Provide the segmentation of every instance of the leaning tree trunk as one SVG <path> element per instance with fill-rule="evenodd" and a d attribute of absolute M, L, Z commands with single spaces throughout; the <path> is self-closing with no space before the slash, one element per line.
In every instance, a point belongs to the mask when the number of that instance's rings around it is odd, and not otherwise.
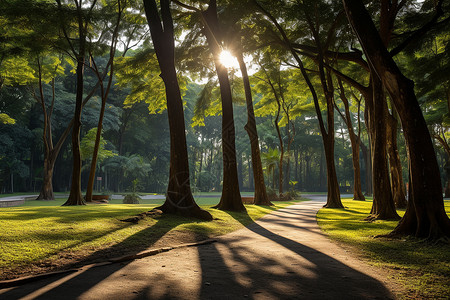
<path fill-rule="evenodd" d="M 319 66 L 319 72 L 321 79 L 322 86 L 326 100 L 327 118 L 327 131 L 325 131 L 324 124 L 320 125 L 324 147 L 327 170 L 327 204 L 323 207 L 330 208 L 342 208 L 344 207 L 341 201 L 339 188 L 339 184 L 337 178 L 334 153 L 335 139 L 334 114 L 334 90 L 331 75 L 328 71 L 325 76 L 323 57 L 320 57 Z M 317 109 L 318 103 L 316 104 L 316 114 L 318 115 L 322 113 Z M 314 103 L 318 102 L 318 100 L 314 98 Z M 323 122 L 321 118 L 319 120 Z"/>
<path fill-rule="evenodd" d="M 254 110 L 250 84 L 246 66 L 244 61 L 242 51 L 241 53 L 240 48 L 237 52 L 237 60 L 238 60 L 243 79 L 247 110 L 247 122 L 244 128 L 246 130 L 250 140 L 251 150 L 251 157 L 255 191 L 254 194 L 254 204 L 259 205 L 273 205 L 268 198 L 264 181 L 264 176 L 261 159 L 259 141 Z"/>
<path fill-rule="evenodd" d="M 207 10 L 202 13 L 205 23 L 203 31 L 207 39 L 208 44 L 214 58 L 214 61 L 219 81 L 222 104 L 222 140 L 223 162 L 223 180 L 222 193 L 220 201 L 215 207 L 222 210 L 239 211 L 246 211 L 245 207 L 242 202 L 238 182 L 236 158 L 235 135 L 235 127 L 234 123 L 231 88 L 226 67 L 222 65 L 219 59 L 221 50 L 219 42 L 221 42 L 219 25 L 217 17 L 217 8 L 215 0 L 211 0 Z"/>
<path fill-rule="evenodd" d="M 384 86 L 389 92 L 401 120 L 407 146 L 410 168 L 410 199 L 404 216 L 395 229 L 391 232 L 390 236 L 403 235 L 411 235 L 432 240 L 437 240 L 443 238 L 448 240 L 450 236 L 450 220 L 445 212 L 439 168 L 432 141 L 425 120 L 414 92 L 414 83 L 403 75 L 385 47 L 369 14 L 361 1 L 353 0 L 343 0 L 348 19 L 357 35 L 365 53 L 377 74 L 381 79 Z"/>
<path fill-rule="evenodd" d="M 173 22 L 170 10 L 170 0 L 161 0 L 161 19 L 155 0 L 144 0 L 145 11 L 157 57 L 161 71 L 160 75 L 165 83 L 170 136 L 170 163 L 169 180 L 166 199 L 164 204 L 158 208 L 165 213 L 170 213 L 194 217 L 206 220 L 212 220 L 211 214 L 198 206 L 195 201 L 192 194 L 190 185 L 188 155 L 186 142 L 183 106 L 175 67 L 174 52 Z M 161 24 L 162 17 L 163 26 Z"/>
<path fill-rule="evenodd" d="M 319 125 L 324 143 L 324 148 L 329 145 L 334 147 L 334 121 L 333 92 L 330 93 L 326 88 L 326 80 L 332 85 L 331 77 L 329 73 L 325 80 L 323 57 L 319 57 L 319 72 L 327 103 L 327 116 L 328 134 L 324 125 L 318 97 L 313 85 L 301 59 L 296 51 L 292 46 L 291 42 L 275 17 L 271 15 L 268 11 L 255 0 L 253 2 L 259 10 L 261 10 L 273 23 L 277 28 L 283 39 L 285 45 L 291 53 L 297 63 L 306 82 L 313 98 L 317 117 L 319 120 Z M 340 196 L 338 183 L 334 165 L 334 149 L 328 149 L 326 152 L 327 165 L 330 169 L 327 168 L 327 172 L 328 191 L 326 207 L 343 208 Z M 324 141 L 328 139 L 328 135 L 330 135 L 328 143 Z"/>
<path fill-rule="evenodd" d="M 393 116 L 388 113 L 387 116 L 387 149 L 389 157 L 389 161 L 391 178 L 391 186 L 392 190 L 393 198 L 396 208 L 406 208 L 407 204 L 405 190 L 402 173 L 402 168 L 397 146 L 397 128 L 398 122 Z"/>

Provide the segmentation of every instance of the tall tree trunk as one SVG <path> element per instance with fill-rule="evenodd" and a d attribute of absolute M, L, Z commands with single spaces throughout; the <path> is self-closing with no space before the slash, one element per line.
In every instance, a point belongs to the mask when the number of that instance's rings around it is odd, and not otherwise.
<path fill-rule="evenodd" d="M 323 141 L 324 145 L 325 153 L 327 180 L 327 204 L 323 207 L 332 208 L 344 208 L 341 202 L 340 195 L 339 186 L 336 174 L 335 164 L 334 157 L 334 135 L 330 136 L 323 137 Z"/>
<path fill-rule="evenodd" d="M 207 39 L 208 44 L 213 56 L 217 74 L 219 80 L 222 103 L 222 140 L 223 162 L 223 180 L 222 193 L 220 201 L 215 207 L 222 210 L 239 211 L 246 211 L 241 198 L 238 181 L 236 157 L 235 136 L 235 129 L 233 113 L 232 96 L 231 88 L 226 67 L 221 64 L 219 57 L 220 57 L 221 49 L 219 44 L 222 40 L 217 16 L 217 6 L 215 0 L 210 0 L 208 10 L 201 12 L 206 24 L 203 31 Z"/>
<path fill-rule="evenodd" d="M 338 79 L 340 93 L 340 97 L 344 105 L 345 115 L 342 114 L 337 106 L 336 107 L 342 118 L 347 126 L 351 144 L 352 152 L 352 160 L 354 175 L 353 193 L 354 193 L 353 199 L 358 200 L 365 201 L 365 198 L 362 192 L 361 185 L 361 177 L 359 157 L 360 147 L 357 137 L 353 128 L 350 112 L 348 99 L 345 94 L 344 88 L 341 80 Z M 358 107 L 358 115 L 359 113 L 359 105 Z"/>
<path fill-rule="evenodd" d="M 206 220 L 212 220 L 211 214 L 198 206 L 193 198 L 190 185 L 188 155 L 186 141 L 183 105 L 176 72 L 175 67 L 174 50 L 173 22 L 170 10 L 170 0 L 161 0 L 161 19 L 155 0 L 144 0 L 145 11 L 157 57 L 161 71 L 160 75 L 165 83 L 170 136 L 170 163 L 169 180 L 166 199 L 163 205 L 159 207 L 164 213 L 171 213 L 194 217 Z"/>
<path fill-rule="evenodd" d="M 328 145 L 334 147 L 334 109 L 332 101 L 333 93 L 327 90 L 323 90 L 327 101 L 327 116 L 328 134 L 325 128 L 316 91 L 305 68 L 303 63 L 298 54 L 293 47 L 291 42 L 275 17 L 273 16 L 266 10 L 255 0 L 253 2 L 272 22 L 277 28 L 282 37 L 286 47 L 288 48 L 298 65 L 312 95 L 314 102 L 316 113 L 319 120 L 319 124 L 322 135 L 322 138 L 324 142 L 324 146 Z M 330 178 L 327 178 L 327 183 L 334 186 L 328 186 L 327 204 L 325 206 L 330 208 L 332 207 L 343 208 L 341 201 L 334 165 L 334 149 L 328 149 L 326 154 L 327 164 L 331 169 L 326 171 Z M 330 77 L 329 73 L 326 80 L 323 72 L 324 68 L 323 63 L 323 58 L 320 53 L 318 60 L 321 65 L 319 67 L 319 72 L 323 86 L 325 89 L 324 81 L 330 81 Z M 332 162 L 328 161 L 332 158 Z M 330 137 L 325 136 L 330 134 Z"/>
<path fill-rule="evenodd" d="M 109 55 L 109 60 L 108 65 L 105 67 L 107 70 L 109 65 L 109 76 L 108 83 L 106 89 L 104 88 L 102 75 L 101 75 L 97 66 L 94 58 L 91 53 L 91 60 L 93 63 L 93 69 L 98 79 L 100 85 L 102 102 L 101 107 L 99 118 L 97 126 L 97 130 L 93 153 L 91 161 L 91 165 L 90 170 L 85 198 L 86 201 L 90 202 L 92 201 L 92 197 L 95 179 L 95 176 L 98 158 L 98 153 L 101 139 L 104 115 L 106 106 L 106 102 L 112 83 L 114 72 L 114 58 L 116 50 L 119 27 L 122 17 L 122 13 L 125 8 L 121 4 L 120 0 L 117 3 L 117 10 L 118 8 L 117 18 L 111 40 Z"/>
<path fill-rule="evenodd" d="M 406 208 L 407 204 L 405 192 L 405 188 L 403 180 L 402 172 L 402 168 L 397 146 L 397 132 L 398 122 L 395 117 L 387 113 L 387 149 L 389 157 L 389 161 L 391 178 L 391 183 L 393 198 L 396 208 Z"/>
<path fill-rule="evenodd" d="M 369 131 L 371 135 L 372 149 L 372 165 L 373 195 L 373 203 L 370 216 L 367 218 L 371 220 L 378 219 L 386 220 L 400 218 L 395 210 L 390 183 L 387 155 L 386 151 L 387 147 L 386 130 L 387 106 L 381 82 L 374 73 L 371 79 L 373 96 L 366 99 L 366 104 L 368 109 L 369 121 Z"/>
<path fill-rule="evenodd" d="M 364 111 L 364 119 L 368 134 L 368 146 L 365 146 L 362 142 L 360 143 L 363 155 L 365 161 L 366 177 L 366 195 L 373 195 L 372 164 L 372 151 L 373 153 L 371 139 L 369 119 L 369 111 L 366 104 Z M 370 98 L 372 94 L 368 93 L 364 95 L 365 99 Z"/>
<path fill-rule="evenodd" d="M 264 175 L 262 166 L 258 134 L 257 130 L 250 84 L 246 65 L 244 61 L 241 49 L 238 49 L 237 54 L 237 58 L 240 68 L 243 80 L 246 101 L 247 113 L 247 122 L 244 128 L 245 128 L 250 140 L 252 167 L 255 193 L 254 191 L 254 204 L 259 205 L 273 205 L 268 198 L 264 181 Z M 249 176 L 249 182 L 251 182 L 250 174 Z"/>
<path fill-rule="evenodd" d="M 279 121 L 280 109 L 280 102 L 277 96 L 276 98 L 278 105 L 278 111 L 274 123 L 276 129 L 280 147 L 279 171 L 278 176 L 279 174 L 278 185 L 279 190 L 279 194 L 280 200 L 283 196 L 283 169 L 284 151 L 284 147 L 280 129 L 278 122 Z"/>
<path fill-rule="evenodd" d="M 62 206 L 85 205 L 81 190 L 81 167 L 82 163 L 81 159 L 80 142 L 81 116 L 84 85 L 84 62 L 85 40 L 84 36 L 80 33 L 80 54 L 77 59 L 77 66 L 76 70 L 77 78 L 76 101 L 73 126 L 72 129 L 72 152 L 73 158 L 72 173 L 70 193 L 68 199 Z"/>
<path fill-rule="evenodd" d="M 402 123 L 410 164 L 410 200 L 404 216 L 390 236 L 401 235 L 411 235 L 432 240 L 444 238 L 448 240 L 450 236 L 450 220 L 445 211 L 442 195 L 440 175 L 438 164 L 429 132 L 414 91 L 414 83 L 403 75 L 385 47 L 369 14 L 361 1 L 353 0 L 343 0 L 348 19 L 351 25 L 356 33 L 365 53 L 374 69 L 388 91 L 399 114 Z"/>
<path fill-rule="evenodd" d="M 343 208 L 340 196 L 339 185 L 337 178 L 335 165 L 334 152 L 335 141 L 334 110 L 334 86 L 330 71 L 325 69 L 325 59 L 323 54 L 326 49 L 322 47 L 322 42 L 318 32 L 318 28 L 315 27 L 317 24 L 311 20 L 309 13 L 306 10 L 304 5 L 304 14 L 313 35 L 318 51 L 317 59 L 319 76 L 326 102 L 327 120 L 327 127 L 325 130 L 325 125 L 323 121 L 319 102 L 317 96 L 313 92 L 313 98 L 315 106 L 316 114 L 318 116 L 320 129 L 324 146 L 327 169 L 327 204 L 323 207 L 330 208 Z M 304 78 L 306 73 L 302 63 L 300 66 Z M 298 62 L 299 60 L 297 53 L 294 56 Z M 312 85 L 308 83 L 310 90 Z"/>

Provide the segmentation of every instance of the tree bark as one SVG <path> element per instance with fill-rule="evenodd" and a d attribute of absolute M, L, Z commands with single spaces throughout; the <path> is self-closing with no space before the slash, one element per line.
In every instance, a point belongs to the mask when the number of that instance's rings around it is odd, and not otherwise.
<path fill-rule="evenodd" d="M 49 161 L 48 159 L 44 159 L 43 181 L 39 196 L 38 196 L 36 200 L 53 200 L 55 199 L 54 194 L 52 180 L 53 176 L 54 162 Z"/>
<path fill-rule="evenodd" d="M 399 219 L 393 200 L 390 182 L 387 155 L 386 151 L 387 147 L 386 130 L 387 106 L 381 82 L 375 75 L 372 75 L 371 82 L 373 96 L 366 99 L 366 104 L 368 109 L 369 121 L 369 131 L 371 135 L 372 150 L 372 169 L 373 191 L 373 203 L 370 215 L 367 219 L 373 220 L 376 219 L 386 220 L 391 219 Z"/>
<path fill-rule="evenodd" d="M 246 101 L 247 113 L 247 122 L 244 128 L 249 136 L 251 149 L 251 157 L 255 193 L 254 194 L 254 204 L 259 205 L 273 205 L 268 198 L 265 185 L 261 157 L 258 134 L 256 125 L 251 88 L 246 65 L 244 61 L 242 52 L 239 48 L 237 51 L 237 58 L 240 68 L 243 80 Z M 251 179 L 249 175 L 249 183 Z"/>
<path fill-rule="evenodd" d="M 160 75 L 165 84 L 170 136 L 170 163 L 169 180 L 166 199 L 163 205 L 158 208 L 165 213 L 170 213 L 197 218 L 205 220 L 212 220 L 211 214 L 198 206 L 195 201 L 192 194 L 190 185 L 188 155 L 186 142 L 184 116 L 182 100 L 175 68 L 174 51 L 173 21 L 170 10 L 170 0 L 161 0 L 161 19 L 155 0 L 144 0 L 145 11 L 157 57 L 161 71 Z"/>
<path fill-rule="evenodd" d="M 232 96 L 231 88 L 226 67 L 222 65 L 219 59 L 221 50 L 220 44 L 221 40 L 222 42 L 217 14 L 217 6 L 215 0 L 210 0 L 209 5 L 207 10 L 201 13 L 205 22 L 203 31 L 207 39 L 208 45 L 212 53 L 219 81 L 222 104 L 222 140 L 223 162 L 223 180 L 222 193 L 220 201 L 214 208 L 233 211 L 246 211 L 241 198 L 238 181 L 236 157 L 235 136 L 235 129 L 233 113 Z"/>
<path fill-rule="evenodd" d="M 397 142 L 397 131 L 398 123 L 397 119 L 393 116 L 387 112 L 387 150 L 389 158 L 389 162 L 391 178 L 391 183 L 393 199 L 395 204 L 396 208 L 406 208 L 407 204 L 405 190 L 402 173 L 402 168 L 400 158 L 398 151 Z"/>
<path fill-rule="evenodd" d="M 343 208 L 340 196 L 339 185 L 337 178 L 335 165 L 334 152 L 335 141 L 334 110 L 334 86 L 330 71 L 325 70 L 325 63 L 324 52 L 327 47 L 322 47 L 322 42 L 319 35 L 318 29 L 314 26 L 318 24 L 312 21 L 309 14 L 304 7 L 304 13 L 310 29 L 314 38 L 315 43 L 318 49 L 316 60 L 317 60 L 319 76 L 326 102 L 327 120 L 327 128 L 325 128 L 319 102 L 316 93 L 308 79 L 305 78 L 306 72 L 302 63 L 299 64 L 302 74 L 306 81 L 313 95 L 313 97 L 316 113 L 319 120 L 319 126 L 321 133 L 324 146 L 327 169 L 327 204 L 323 207 L 330 208 Z M 292 46 L 290 46 L 291 52 L 298 63 L 300 59 L 295 51 L 292 51 Z"/>
<path fill-rule="evenodd" d="M 68 199 L 62 206 L 85 205 L 81 190 L 81 168 L 82 164 L 80 146 L 81 113 L 84 87 L 83 76 L 84 78 L 84 63 L 85 39 L 84 35 L 80 33 L 80 54 L 77 58 L 77 66 L 76 70 L 77 78 L 76 101 L 73 126 L 72 129 L 72 152 L 73 158 L 72 173 L 70 193 Z"/>
<path fill-rule="evenodd" d="M 91 54 L 91 60 L 93 63 L 93 69 L 98 79 L 100 85 L 102 102 L 101 107 L 98 123 L 93 155 L 92 155 L 90 171 L 88 180 L 88 184 L 86 192 L 85 199 L 88 202 L 92 202 L 92 197 L 95 179 L 95 176 L 98 158 L 98 154 L 102 132 L 103 122 L 106 105 L 106 101 L 111 87 L 114 73 L 114 58 L 116 51 L 117 42 L 119 26 L 121 22 L 122 16 L 122 12 L 126 8 L 122 6 L 120 1 L 117 2 L 118 7 L 118 11 L 117 18 L 111 40 L 109 55 L 109 60 L 107 66 L 105 67 L 107 70 L 109 65 L 109 76 L 108 83 L 105 90 L 103 83 L 103 79 L 95 62 L 94 56 L 93 58 Z"/>
<path fill-rule="evenodd" d="M 410 168 L 410 200 L 404 216 L 395 229 L 391 232 L 390 236 L 403 235 L 413 235 L 417 237 L 435 240 L 443 238 L 448 240 L 450 236 L 450 220 L 445 211 L 442 194 L 439 168 L 429 132 L 414 91 L 414 83 L 403 75 L 385 47 L 369 14 L 361 1 L 353 0 L 343 0 L 348 19 L 360 42 L 368 59 L 390 95 L 401 120 L 407 146 Z"/>
<path fill-rule="evenodd" d="M 347 126 L 351 144 L 352 152 L 352 160 L 354 175 L 354 179 L 353 190 L 354 194 L 353 199 L 358 200 L 365 201 L 365 198 L 362 192 L 361 185 L 361 177 L 359 157 L 360 148 L 359 139 L 357 139 L 353 126 L 350 113 L 349 104 L 348 98 L 346 97 L 343 85 L 340 79 L 338 80 L 340 91 L 340 97 L 344 105 L 345 115 L 341 114 L 338 108 L 336 107 L 342 118 Z M 358 107 L 358 113 L 359 111 L 359 105 Z"/>

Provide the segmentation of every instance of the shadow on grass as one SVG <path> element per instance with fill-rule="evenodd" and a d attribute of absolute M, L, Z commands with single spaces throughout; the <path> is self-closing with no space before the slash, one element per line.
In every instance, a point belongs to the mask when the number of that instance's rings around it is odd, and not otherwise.
<path fill-rule="evenodd" d="M 61 299 L 64 297 L 71 299 L 77 298 L 98 284 L 102 281 L 129 264 L 132 261 L 127 261 L 90 269 L 85 270 L 81 269 L 73 275 L 62 274 L 4 291 L 0 291 L 0 299 L 16 299 L 24 297 L 29 297 L 33 299 Z M 61 268 L 64 270 L 83 266 L 98 262 L 107 262 L 108 259 L 137 254 L 142 251 L 148 249 L 167 234 L 170 231 L 179 225 L 194 221 L 192 219 L 168 214 L 163 214 L 157 218 L 156 223 L 144 229 L 139 231 L 118 243 L 90 254 L 84 257 L 75 263 L 69 264 Z M 202 236 L 198 235 L 196 240 L 203 240 Z M 134 226 L 134 224 L 128 224 L 127 227 Z"/>
<path fill-rule="evenodd" d="M 412 237 L 401 239 L 373 238 L 376 236 L 389 233 L 394 229 L 398 222 L 378 220 L 374 222 L 366 222 L 361 217 L 369 212 L 369 207 L 365 208 L 348 202 L 345 204 L 354 207 L 345 211 L 337 210 L 331 213 L 322 210 L 319 216 L 321 226 L 334 238 L 354 246 L 363 251 L 364 255 L 370 258 L 374 263 L 379 264 L 397 274 L 397 278 L 402 278 L 416 294 L 416 298 L 450 298 L 450 292 L 450 245 L 433 245 Z M 405 210 L 396 210 L 401 214 Z"/>
<path fill-rule="evenodd" d="M 75 264 L 73 266 L 78 266 L 96 262 L 101 262 L 109 259 L 127 255 L 133 255 L 150 248 L 168 233 L 178 226 L 186 223 L 199 222 L 188 218 L 168 214 L 164 214 L 156 217 L 156 223 L 147 227 L 128 237 L 122 241 L 107 248 L 104 248 L 91 254 Z M 194 234 L 194 240 L 193 242 L 205 239 L 206 238 L 198 234 Z M 161 247 L 170 246 L 166 244 L 165 245 L 161 245 Z M 132 224 L 128 226 L 135 226 Z"/>

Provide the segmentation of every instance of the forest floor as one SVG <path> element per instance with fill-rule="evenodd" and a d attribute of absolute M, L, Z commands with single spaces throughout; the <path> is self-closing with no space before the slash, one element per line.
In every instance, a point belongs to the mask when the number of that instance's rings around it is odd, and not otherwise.
<path fill-rule="evenodd" d="M 312 201 L 302 202 L 273 212 L 244 228 L 219 237 L 209 243 L 192 247 L 177 248 L 152 256 L 112 264 L 87 266 L 74 272 L 53 276 L 19 286 L 0 290 L 0 299 L 32 299 L 36 298 L 47 299 L 182 299 L 235 299 L 240 298 L 267 299 L 393 299 L 404 292 L 402 287 L 389 279 L 392 275 L 383 270 L 368 265 L 350 251 L 330 241 L 326 234 L 322 233 L 316 222 L 316 213 L 324 204 L 322 197 L 318 197 Z M 153 247 L 196 241 L 201 237 L 184 233 L 179 236 L 175 234 L 159 241 Z"/>

